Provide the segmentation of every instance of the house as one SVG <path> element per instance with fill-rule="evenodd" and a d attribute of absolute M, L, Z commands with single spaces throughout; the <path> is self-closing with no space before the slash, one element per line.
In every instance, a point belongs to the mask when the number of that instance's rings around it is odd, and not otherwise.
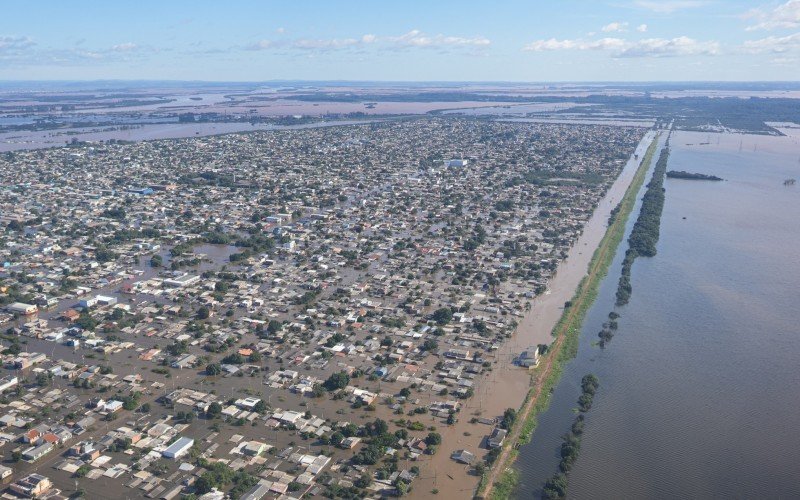
<path fill-rule="evenodd" d="M 18 385 L 18 377 L 11 375 L 9 375 L 4 377 L 0 378 L 0 393 L 1 393 Z"/>
<path fill-rule="evenodd" d="M 175 459 L 179 458 L 187 453 L 191 448 L 194 444 L 194 440 L 190 438 L 186 437 L 181 437 L 171 445 L 167 449 L 162 452 L 163 457 L 171 459 Z"/>
<path fill-rule="evenodd" d="M 249 398 L 239 399 L 235 401 L 235 405 L 240 408 L 250 411 L 254 411 L 256 407 L 261 400 L 262 399 L 251 397 L 247 397 Z"/>
<path fill-rule="evenodd" d="M 346 449 L 351 449 L 355 447 L 360 441 L 361 443 L 361 438 L 353 436 L 349 437 L 348 437 L 341 441 L 340 446 L 341 448 Z"/>
<path fill-rule="evenodd" d="M 114 413 L 122 409 L 124 404 L 122 401 L 115 400 L 111 400 L 103 405 L 103 409 L 108 413 Z"/>
<path fill-rule="evenodd" d="M 192 354 L 187 354 L 182 357 L 171 364 L 173 368 L 183 369 L 184 368 L 189 368 L 193 366 L 197 360 L 196 356 Z"/>
<path fill-rule="evenodd" d="M 37 498 L 51 489 L 53 485 L 51 481 L 47 477 L 37 474 L 31 474 L 13 483 L 9 488 L 14 492 L 27 498 Z"/>
<path fill-rule="evenodd" d="M 16 302 L 17 303 L 13 303 L 6 307 L 7 311 L 12 314 L 27 315 L 25 316 L 35 314 L 38 310 L 36 305 L 29 304 Z"/>
<path fill-rule="evenodd" d="M 487 445 L 491 448 L 497 448 L 501 447 L 505 439 L 507 434 L 507 430 L 496 427 L 487 439 Z"/>
<path fill-rule="evenodd" d="M 80 317 L 80 313 L 73 309 L 68 309 L 61 314 L 61 318 L 66 321 L 71 322 L 77 321 Z"/>
<path fill-rule="evenodd" d="M 286 411 L 274 414 L 273 417 L 278 420 L 285 424 L 297 424 L 299 420 L 303 417 L 303 413 L 292 411 Z"/>
<path fill-rule="evenodd" d="M 46 442 L 40 445 L 29 448 L 22 453 L 23 459 L 29 462 L 34 462 L 53 451 L 54 447 L 51 443 Z"/>
<path fill-rule="evenodd" d="M 444 353 L 444 356 L 449 358 L 462 360 L 466 360 L 470 359 L 470 350 L 464 350 L 455 348 L 451 348 Z"/>
<path fill-rule="evenodd" d="M 107 306 L 109 306 L 117 304 L 117 299 L 114 297 L 109 296 L 97 295 L 96 297 L 98 305 Z"/>
<path fill-rule="evenodd" d="M 0 481 L 7 482 L 7 481 L 11 476 L 13 472 L 13 469 L 9 467 L 2 465 L 0 465 Z"/>
<path fill-rule="evenodd" d="M 242 500 L 260 500 L 269 494 L 273 483 L 262 479 L 247 492 L 239 498 Z"/>
<path fill-rule="evenodd" d="M 199 282 L 201 278 L 199 275 L 190 275 L 186 274 L 181 276 L 173 278 L 166 279 L 162 282 L 166 286 L 174 288 L 180 288 L 188 286 L 195 284 Z"/>
<path fill-rule="evenodd" d="M 96 297 L 88 297 L 84 299 L 82 299 L 78 302 L 78 306 L 84 309 L 95 307 L 98 303 L 98 298 Z"/>
<path fill-rule="evenodd" d="M 471 465 L 475 459 L 475 455 L 469 451 L 463 450 L 455 450 L 451 455 L 451 459 L 464 464 Z"/>
<path fill-rule="evenodd" d="M 266 450 L 267 446 L 265 443 L 257 441 L 250 441 L 242 447 L 242 453 L 249 456 L 259 456 Z"/>
<path fill-rule="evenodd" d="M 517 362 L 520 366 L 528 368 L 537 366 L 539 361 L 539 352 L 537 348 L 532 350 L 527 350 L 522 352 L 517 359 Z"/>
<path fill-rule="evenodd" d="M 37 442 L 41 436 L 41 432 L 37 429 L 30 429 L 23 434 L 22 438 L 25 443 L 29 444 L 33 444 Z"/>

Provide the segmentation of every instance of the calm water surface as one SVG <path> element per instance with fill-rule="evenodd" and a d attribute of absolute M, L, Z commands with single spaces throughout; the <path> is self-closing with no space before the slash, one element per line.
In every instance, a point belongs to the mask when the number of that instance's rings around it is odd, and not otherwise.
<path fill-rule="evenodd" d="M 587 419 L 580 457 L 570 474 L 569 498 L 800 498 L 800 389 L 800 186 L 783 187 L 783 179 L 800 177 L 800 148 L 796 137 L 768 137 L 726 134 L 674 133 L 669 168 L 718 175 L 726 182 L 666 180 L 666 198 L 657 257 L 637 260 L 632 274 L 633 294 L 629 305 L 620 309 L 619 331 L 604 351 L 592 345 L 612 303 L 622 255 L 618 256 L 585 325 L 579 355 L 568 367 L 531 442 L 522 448 L 518 464 L 521 480 L 517 494 L 518 498 L 539 498 L 542 483 L 557 470 L 560 436 L 570 428 L 582 374 L 596 373 L 602 385 Z"/>

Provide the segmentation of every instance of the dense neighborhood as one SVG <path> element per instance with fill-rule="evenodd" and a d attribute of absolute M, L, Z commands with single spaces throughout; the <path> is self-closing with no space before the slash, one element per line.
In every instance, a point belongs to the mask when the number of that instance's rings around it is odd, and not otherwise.
<path fill-rule="evenodd" d="M 464 118 L 429 117 L 389 122 L 127 143 L 112 141 L 0 154 L 0 325 L 3 367 L 0 376 L 0 475 L 9 497 L 155 498 L 160 499 L 373 498 L 409 495 L 417 478 L 436 474 L 425 463 L 432 454 L 446 454 L 470 475 L 488 465 L 504 442 L 512 413 L 468 406 L 497 363 L 516 363 L 521 371 L 536 366 L 547 345 L 524 346 L 511 361 L 495 354 L 513 335 L 535 297 L 546 293 L 553 273 L 646 131 L 637 127 L 509 122 Z M 480 436 L 460 429 L 468 422 L 484 429 Z"/>

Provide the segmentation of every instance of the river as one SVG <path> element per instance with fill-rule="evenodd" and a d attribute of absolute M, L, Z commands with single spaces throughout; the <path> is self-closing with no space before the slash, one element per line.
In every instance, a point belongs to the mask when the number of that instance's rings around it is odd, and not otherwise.
<path fill-rule="evenodd" d="M 622 255 L 628 245 L 623 242 L 584 326 L 577 358 L 568 364 L 547 411 L 541 415 L 531 443 L 522 447 L 517 464 L 520 475 L 518 498 L 539 498 L 542 483 L 557 471 L 561 438 L 574 418 L 581 376 L 593 372 L 600 378 L 600 388 L 587 418 L 580 456 L 569 476 L 568 498 L 797 498 L 800 494 L 800 436 L 792 426 L 800 412 L 797 388 L 800 383 L 800 328 L 798 324 L 800 269 L 800 187 L 783 185 L 784 179 L 800 177 L 798 138 L 680 132 L 673 134 L 669 169 L 711 174 L 727 179 L 723 182 L 668 179 L 657 257 L 637 259 L 632 272 L 633 295 L 629 304 L 619 310 L 619 330 L 604 351 L 595 346 L 597 334 L 613 304 Z"/>

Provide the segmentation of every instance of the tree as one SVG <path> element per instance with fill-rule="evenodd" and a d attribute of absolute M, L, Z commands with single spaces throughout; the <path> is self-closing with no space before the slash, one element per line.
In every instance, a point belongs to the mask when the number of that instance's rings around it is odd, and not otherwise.
<path fill-rule="evenodd" d="M 204 306 L 203 306 L 198 309 L 198 310 L 196 315 L 197 319 L 202 320 L 208 319 L 210 316 L 210 311 L 208 307 Z"/>
<path fill-rule="evenodd" d="M 362 448 L 353 458 L 353 462 L 358 465 L 372 465 L 378 462 L 384 453 L 384 447 L 373 444 L 367 446 Z"/>
<path fill-rule="evenodd" d="M 582 379 L 581 383 L 582 391 L 587 394 L 594 394 L 599 386 L 599 379 L 593 374 L 586 374 Z"/>
<path fill-rule="evenodd" d="M 516 418 L 516 410 L 512 408 L 507 408 L 504 412 L 502 421 L 501 426 L 505 429 L 510 430 L 514 423 Z"/>
<path fill-rule="evenodd" d="M 220 364 L 216 363 L 211 363 L 207 365 L 205 369 L 205 373 L 210 376 L 216 376 L 221 374 L 222 370 Z"/>
<path fill-rule="evenodd" d="M 344 371 L 340 371 L 331 375 L 323 384 L 325 388 L 329 391 L 333 391 L 345 388 L 349 384 L 350 380 L 350 376 Z"/>
<path fill-rule="evenodd" d="M 368 488 L 372 483 L 372 478 L 367 474 L 365 473 L 358 477 L 354 482 L 354 485 L 359 488 L 364 489 Z"/>
<path fill-rule="evenodd" d="M 432 339 L 428 339 L 423 343 L 422 348 L 424 351 L 433 351 L 437 349 L 438 347 L 438 342 Z"/>
<path fill-rule="evenodd" d="M 542 498 L 545 500 L 555 500 L 565 498 L 567 489 L 567 479 L 565 475 L 560 473 L 557 473 L 545 483 L 542 494 Z"/>
<path fill-rule="evenodd" d="M 36 384 L 41 387 L 49 386 L 50 382 L 50 378 L 47 373 L 41 373 L 37 374 L 36 379 Z"/>
<path fill-rule="evenodd" d="M 93 331 L 99 323 L 96 319 L 91 316 L 87 310 L 83 310 L 75 324 L 84 330 Z"/>
<path fill-rule="evenodd" d="M 95 256 L 98 262 L 103 263 L 115 260 L 118 258 L 117 254 L 110 250 L 106 247 L 101 245 L 95 249 Z"/>
<path fill-rule="evenodd" d="M 91 467 L 87 464 L 83 464 L 74 473 L 75 477 L 81 478 L 85 476 L 86 476 L 91 469 Z"/>
<path fill-rule="evenodd" d="M 315 383 L 313 386 L 311 394 L 312 397 L 317 398 L 321 397 L 325 394 L 325 390 L 323 386 L 319 383 Z"/>
<path fill-rule="evenodd" d="M 220 403 L 216 402 L 212 402 L 208 407 L 206 411 L 206 415 L 210 418 L 215 418 L 221 415 L 222 411 L 222 407 Z"/>
<path fill-rule="evenodd" d="M 277 333 L 283 328 L 283 324 L 280 322 L 276 320 L 270 320 L 267 327 L 267 332 L 271 335 L 273 335 Z"/>
<path fill-rule="evenodd" d="M 426 444 L 430 446 L 433 445 L 433 446 L 441 444 L 442 440 L 442 438 L 440 434 L 435 432 L 430 432 L 426 438 L 425 439 Z"/>
<path fill-rule="evenodd" d="M 150 262 L 150 266 L 156 268 L 160 268 L 163 264 L 163 259 L 160 255 L 156 254 L 151 257 Z"/>
<path fill-rule="evenodd" d="M 237 352 L 238 353 L 233 353 L 226 356 L 221 361 L 226 364 L 242 364 L 246 361 L 245 357 Z"/>
<path fill-rule="evenodd" d="M 406 495 L 408 493 L 409 489 L 409 485 L 403 480 L 399 478 L 398 478 L 395 483 L 395 487 L 397 491 L 397 495 L 401 497 Z"/>
<path fill-rule="evenodd" d="M 365 430 L 368 435 L 373 437 L 377 436 L 381 436 L 388 433 L 388 425 L 383 419 L 377 419 L 373 422 L 365 424 Z"/>
<path fill-rule="evenodd" d="M 440 325 L 444 325 L 448 323 L 452 320 L 453 314 L 451 308 L 442 308 L 438 309 L 434 312 L 432 316 L 433 320 L 437 322 Z"/>
<path fill-rule="evenodd" d="M 343 433 L 337 431 L 333 433 L 332 433 L 329 440 L 332 445 L 337 446 L 341 444 L 345 437 Z"/>

